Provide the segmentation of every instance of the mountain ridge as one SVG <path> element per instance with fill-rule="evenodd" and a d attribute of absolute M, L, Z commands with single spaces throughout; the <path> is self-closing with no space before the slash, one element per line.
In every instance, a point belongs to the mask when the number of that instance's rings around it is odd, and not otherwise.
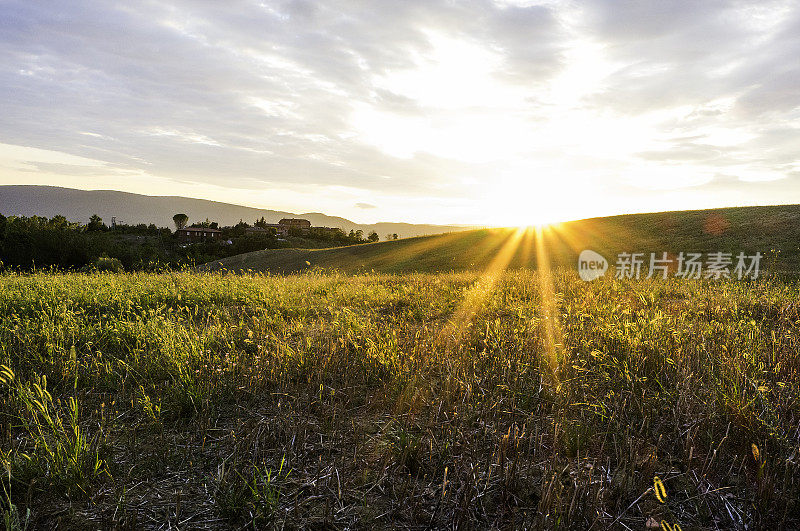
<path fill-rule="evenodd" d="M 36 215 L 50 217 L 62 215 L 72 222 L 86 223 L 91 215 L 98 214 L 108 225 L 115 216 L 118 223 L 132 224 L 153 223 L 160 227 L 173 227 L 172 216 L 178 212 L 188 214 L 191 223 L 206 220 L 217 221 L 221 226 L 234 225 L 241 220 L 251 223 L 263 216 L 267 222 L 275 223 L 284 217 L 301 217 L 307 219 L 315 226 L 339 227 L 347 233 L 351 230 L 376 231 L 382 239 L 389 233 L 396 233 L 401 237 L 410 237 L 464 230 L 475 227 L 456 225 L 418 224 L 399 222 L 379 222 L 371 224 L 360 224 L 339 216 L 332 216 L 317 212 L 300 213 L 244 206 L 212 200 L 177 196 L 153 196 L 113 190 L 85 190 L 45 185 L 0 185 L 0 214 L 7 216 L 29 216 Z"/>

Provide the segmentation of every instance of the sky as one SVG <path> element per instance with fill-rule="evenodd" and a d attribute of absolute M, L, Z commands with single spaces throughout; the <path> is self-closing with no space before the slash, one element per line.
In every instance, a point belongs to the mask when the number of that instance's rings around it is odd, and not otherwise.
<path fill-rule="evenodd" d="M 153 195 L 181 195 L 294 212 L 322 212 L 362 222 L 395 221 L 489 225 L 524 225 L 621 213 L 800 202 L 800 2 L 689 0 L 627 1 L 394 0 L 312 1 L 189 0 L 124 2 L 0 0 L 0 184 L 44 184 L 86 189 L 113 189 Z"/>

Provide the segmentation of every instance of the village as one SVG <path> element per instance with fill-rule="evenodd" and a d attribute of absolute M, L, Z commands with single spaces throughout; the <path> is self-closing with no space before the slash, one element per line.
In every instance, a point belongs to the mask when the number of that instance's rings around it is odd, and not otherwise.
<path fill-rule="evenodd" d="M 311 222 L 305 219 L 291 218 L 285 218 L 276 223 L 265 223 L 263 218 L 252 226 L 244 227 L 244 235 L 262 235 L 286 239 L 292 230 L 304 235 L 310 234 L 313 228 L 316 232 L 325 232 L 334 234 L 342 229 L 326 227 L 312 227 Z M 192 226 L 188 227 L 177 227 L 175 235 L 181 240 L 187 242 L 207 240 L 218 240 L 222 238 L 223 230 L 209 226 Z M 180 225 L 176 220 L 176 226 Z"/>
<path fill-rule="evenodd" d="M 219 227 L 218 223 L 207 220 L 187 226 L 189 217 L 184 214 L 176 214 L 173 218 L 176 229 L 174 235 L 183 247 L 198 243 L 207 243 L 223 245 L 233 245 L 237 241 L 249 241 L 252 246 L 257 246 L 259 241 L 269 243 L 268 247 L 286 246 L 291 238 L 294 246 L 307 246 L 315 242 L 326 242 L 333 246 L 373 242 L 378 241 L 380 236 L 373 230 L 365 238 L 362 230 L 351 230 L 348 234 L 342 228 L 314 226 L 308 219 L 298 218 L 284 218 L 275 223 L 268 223 L 263 216 L 251 225 L 242 220 L 234 226 Z M 386 235 L 386 239 L 398 239 L 396 234 Z"/>
<path fill-rule="evenodd" d="M 315 249 L 354 245 L 379 241 L 378 234 L 373 230 L 365 237 L 363 230 L 346 231 L 336 227 L 313 226 L 310 220 L 299 218 L 284 218 L 275 223 L 270 223 L 263 217 L 250 223 L 241 220 L 233 226 L 220 226 L 218 222 L 207 219 L 191 223 L 187 214 L 176 214 L 172 217 L 174 229 L 144 223 L 129 225 L 112 216 L 110 225 L 105 224 L 99 215 L 92 215 L 86 224 L 69 221 L 65 216 L 11 216 L 7 218 L 0 214 L 0 270 L 6 268 L 59 267 L 69 269 L 93 269 L 110 268 L 115 271 L 128 270 L 159 270 L 165 268 L 179 268 L 187 264 L 200 264 L 239 254 L 268 249 L 298 248 Z M 386 239 L 397 239 L 397 234 L 387 234 Z"/>

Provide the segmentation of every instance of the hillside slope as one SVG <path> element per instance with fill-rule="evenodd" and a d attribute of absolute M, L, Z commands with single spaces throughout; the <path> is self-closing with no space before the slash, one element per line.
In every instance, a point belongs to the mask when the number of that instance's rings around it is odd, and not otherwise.
<path fill-rule="evenodd" d="M 0 214 L 7 216 L 46 216 L 64 215 L 69 221 L 86 223 L 92 214 L 98 214 L 109 224 L 114 216 L 119 222 L 132 225 L 153 223 L 160 227 L 172 227 L 172 216 L 179 212 L 187 214 L 191 222 L 209 219 L 224 225 L 234 225 L 241 220 L 251 223 L 263 216 L 267 222 L 274 223 L 285 217 L 301 217 L 309 220 L 315 226 L 337 227 L 347 232 L 351 230 L 363 230 L 366 234 L 375 229 L 382 239 L 389 233 L 396 233 L 403 237 L 408 237 L 462 230 L 464 227 L 435 225 L 384 222 L 373 224 L 359 224 L 344 218 L 317 213 L 293 213 L 282 211 L 261 209 L 207 200 L 173 196 L 151 196 L 108 190 L 94 190 L 90 191 L 48 186 L 18 185 L 0 186 Z"/>
<path fill-rule="evenodd" d="M 627 215 L 568 222 L 543 229 L 543 238 L 550 262 L 554 265 L 575 267 L 578 254 L 584 249 L 592 249 L 604 255 L 613 266 L 619 252 L 642 252 L 647 260 L 650 253 L 668 252 L 671 258 L 681 252 L 698 252 L 763 253 L 762 269 L 783 272 L 800 270 L 800 205 L 750 207 Z M 330 249 L 312 250 L 291 249 L 258 251 L 232 257 L 206 265 L 205 269 L 251 270 L 275 273 L 291 273 L 313 268 L 334 269 L 348 273 L 373 270 L 383 272 L 437 271 L 486 269 L 498 264 L 511 268 L 536 267 L 535 230 L 520 232 L 515 229 L 485 229 Z"/>

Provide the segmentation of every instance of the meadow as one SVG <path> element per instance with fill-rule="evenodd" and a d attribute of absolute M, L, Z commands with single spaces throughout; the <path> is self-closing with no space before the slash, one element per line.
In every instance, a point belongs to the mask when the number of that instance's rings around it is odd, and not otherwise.
<path fill-rule="evenodd" d="M 202 267 L 209 270 L 254 271 L 282 274 L 321 269 L 353 273 L 372 272 L 395 273 L 466 271 L 484 271 L 491 268 L 500 254 L 509 269 L 538 269 L 537 241 L 542 241 L 551 266 L 573 269 L 582 250 L 589 249 L 599 252 L 613 264 L 619 253 L 644 252 L 645 259 L 652 253 L 666 252 L 674 259 L 682 252 L 747 254 L 763 253 L 762 270 L 768 270 L 771 274 L 796 277 L 800 267 L 800 234 L 796 229 L 800 224 L 800 205 L 782 205 L 623 215 L 564 222 L 542 227 L 541 233 L 531 229 L 481 229 L 324 249 L 262 249 L 212 261 Z"/>
<path fill-rule="evenodd" d="M 183 272 L 157 274 L 7 273 L 0 276 L 0 444 L 2 513 L 6 528 L 112 529 L 351 528 L 708 529 L 798 529 L 800 522 L 800 287 L 796 281 L 619 280 L 604 278 L 587 284 L 567 269 L 543 276 L 525 269 L 484 276 L 473 272 L 382 274 L 311 273 L 288 276 Z"/>

